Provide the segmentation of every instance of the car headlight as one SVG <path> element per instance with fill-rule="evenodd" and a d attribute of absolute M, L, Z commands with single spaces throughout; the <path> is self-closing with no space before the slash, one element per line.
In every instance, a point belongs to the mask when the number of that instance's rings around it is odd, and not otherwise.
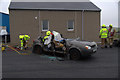
<path fill-rule="evenodd" d="M 85 46 L 86 49 L 91 49 L 91 47 L 89 46 Z"/>

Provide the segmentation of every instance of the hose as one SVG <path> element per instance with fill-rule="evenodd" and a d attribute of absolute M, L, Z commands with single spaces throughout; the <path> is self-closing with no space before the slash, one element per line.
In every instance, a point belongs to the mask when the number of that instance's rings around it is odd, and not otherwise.
<path fill-rule="evenodd" d="M 21 53 L 11 46 L 7 45 L 4 47 L 7 47 L 13 50 L 19 54 L 20 55 L 30 55 L 32 53 Z M 61 58 L 59 58 L 56 56 L 54 51 L 53 50 L 54 57 L 49 57 L 51 61 L 56 61 L 54 60 L 63 61 L 65 60 Z M 26 50 L 22 50 L 20 51 L 24 51 Z M 4 44 L 3 43 L 3 45 L 4 45 Z"/>
<path fill-rule="evenodd" d="M 5 46 L 13 50 L 19 54 L 20 55 L 30 55 L 32 53 L 21 53 L 12 47 L 12 46 L 7 45 Z M 4 45 L 3 43 L 2 45 Z"/>

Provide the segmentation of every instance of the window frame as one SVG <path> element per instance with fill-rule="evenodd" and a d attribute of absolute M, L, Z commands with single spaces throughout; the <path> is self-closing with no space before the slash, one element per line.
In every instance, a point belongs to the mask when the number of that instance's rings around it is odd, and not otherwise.
<path fill-rule="evenodd" d="M 41 23 L 42 27 L 42 31 L 48 31 L 49 29 L 49 21 L 47 20 L 42 20 Z M 47 30 L 43 30 L 43 21 L 48 21 L 48 29 Z"/>
<path fill-rule="evenodd" d="M 74 20 L 68 20 L 67 23 L 67 31 L 74 31 L 74 24 L 75 24 Z M 73 29 L 68 29 L 69 27 L 68 28 L 69 22 L 69 21 L 73 21 Z"/>

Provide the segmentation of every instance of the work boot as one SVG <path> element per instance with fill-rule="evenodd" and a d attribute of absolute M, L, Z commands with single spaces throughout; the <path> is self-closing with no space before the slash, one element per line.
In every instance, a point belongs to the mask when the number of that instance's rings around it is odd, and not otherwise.
<path fill-rule="evenodd" d="M 105 47 L 101 46 L 101 50 L 102 49 Z"/>
<path fill-rule="evenodd" d="M 107 46 L 104 47 L 107 48 Z"/>
<path fill-rule="evenodd" d="M 23 50 L 23 47 L 21 47 L 21 50 Z"/>
<path fill-rule="evenodd" d="M 25 50 L 29 49 L 27 48 L 29 47 L 25 47 Z"/>
<path fill-rule="evenodd" d="M 112 45 L 110 45 L 110 48 L 112 48 Z"/>

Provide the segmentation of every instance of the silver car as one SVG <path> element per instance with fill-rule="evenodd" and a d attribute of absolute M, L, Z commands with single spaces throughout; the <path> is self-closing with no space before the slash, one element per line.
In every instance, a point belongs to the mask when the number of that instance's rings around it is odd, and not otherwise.
<path fill-rule="evenodd" d="M 50 49 L 46 49 L 46 47 L 44 45 L 41 37 L 37 38 L 39 39 L 33 41 L 33 53 L 37 53 L 42 54 L 44 52 L 53 52 L 57 53 L 66 54 L 70 56 L 70 59 L 75 60 L 77 60 L 84 56 L 90 56 L 94 53 L 96 53 L 98 47 L 97 46 L 96 42 L 81 41 L 79 38 L 73 39 L 64 39 L 62 43 L 65 45 L 66 49 L 65 51 L 62 49 L 58 49 L 54 48 L 54 43 L 51 44 L 53 44 Z"/>

